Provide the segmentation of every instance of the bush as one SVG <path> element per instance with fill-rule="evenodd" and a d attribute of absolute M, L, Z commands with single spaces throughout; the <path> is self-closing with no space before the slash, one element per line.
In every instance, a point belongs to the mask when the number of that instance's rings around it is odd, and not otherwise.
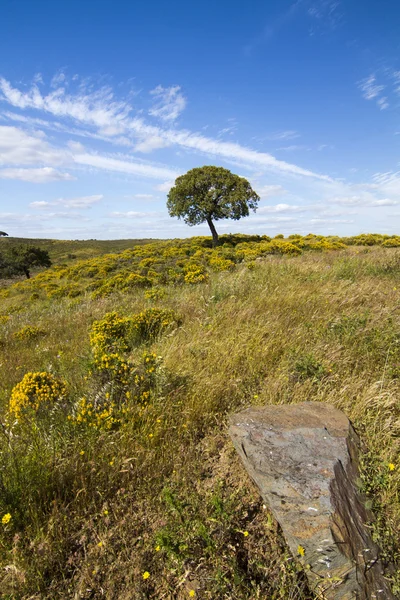
<path fill-rule="evenodd" d="M 29 372 L 23 378 L 13 389 L 10 397 L 9 410 L 10 414 L 19 419 L 25 413 L 33 410 L 35 413 L 44 408 L 51 408 L 55 403 L 66 395 L 66 385 L 62 380 L 58 379 L 48 372 Z"/>

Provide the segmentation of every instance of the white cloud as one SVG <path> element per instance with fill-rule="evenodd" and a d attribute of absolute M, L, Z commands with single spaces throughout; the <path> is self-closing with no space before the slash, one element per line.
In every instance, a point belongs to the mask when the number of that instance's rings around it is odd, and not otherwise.
<path fill-rule="evenodd" d="M 164 179 L 168 177 L 172 177 L 176 178 L 178 174 L 171 169 L 164 167 L 158 167 L 150 165 L 138 163 L 129 160 L 94 154 L 84 153 L 74 155 L 74 162 L 78 164 L 84 165 L 106 170 L 125 173 L 153 179 Z"/>
<path fill-rule="evenodd" d="M 35 181 L 57 179 L 72 179 L 69 174 L 58 174 L 53 167 L 61 165 L 75 168 L 79 165 L 89 166 L 104 170 L 124 173 L 147 178 L 157 179 L 176 178 L 178 173 L 166 167 L 150 165 L 145 163 L 134 162 L 128 157 L 98 155 L 85 152 L 84 145 L 74 142 L 68 144 L 68 148 L 59 149 L 49 145 L 43 132 L 37 131 L 31 135 L 19 128 L 7 126 L 0 126 L 0 165 L 9 166 L 17 166 L 35 164 L 42 164 L 47 165 L 37 172 L 19 171 L 19 179 L 25 177 L 25 181 Z M 8 175 L 18 175 L 17 171 L 8 171 Z"/>
<path fill-rule="evenodd" d="M 381 93 L 385 88 L 385 85 L 376 85 L 376 79 L 375 75 L 371 74 L 370 76 L 360 81 L 358 85 L 362 92 L 364 98 L 367 100 L 377 99 L 376 102 L 378 107 L 382 110 L 388 109 L 389 105 L 387 97 L 380 97 Z"/>
<path fill-rule="evenodd" d="M 376 79 L 375 75 L 371 74 L 370 76 L 364 79 L 359 82 L 359 87 L 363 93 L 363 97 L 368 100 L 372 99 L 378 96 L 385 86 L 381 85 L 376 85 Z"/>
<path fill-rule="evenodd" d="M 126 211 L 128 212 L 113 212 L 109 215 L 112 217 L 121 218 L 151 218 L 161 213 L 151 212 Z"/>
<path fill-rule="evenodd" d="M 139 152 L 148 153 L 153 151 L 165 147 L 169 147 L 170 143 L 162 137 L 158 135 L 149 136 L 142 138 L 135 146 L 135 150 Z"/>
<path fill-rule="evenodd" d="M 81 214 L 74 212 L 52 212 L 38 215 L 27 213 L 0 213 L 0 219 L 1 223 L 9 224 L 20 223 L 26 223 L 30 225 L 32 223 L 42 223 L 43 221 L 47 221 L 57 219 L 70 219 L 89 222 L 91 220 L 84 218 Z"/>
<path fill-rule="evenodd" d="M 175 182 L 176 181 L 165 181 L 165 182 L 154 187 L 158 191 L 165 192 L 169 192 L 172 187 L 174 186 Z"/>
<path fill-rule="evenodd" d="M 258 194 L 262 199 L 265 198 L 276 196 L 283 195 L 287 193 L 283 186 L 279 185 L 265 185 L 261 187 L 254 186 L 255 189 Z"/>
<path fill-rule="evenodd" d="M 388 196 L 392 196 L 396 197 L 400 199 L 400 171 L 396 172 L 378 173 L 373 176 L 373 183 L 369 187 L 377 191 L 383 195 Z"/>
<path fill-rule="evenodd" d="M 32 108 L 46 112 L 58 117 L 68 117 L 80 122 L 84 122 L 99 127 L 117 126 L 119 122 L 125 119 L 132 109 L 127 103 L 115 101 L 111 88 L 103 87 L 93 93 L 82 91 L 74 96 L 66 94 L 65 88 L 59 87 L 44 97 L 34 84 L 29 91 L 24 93 L 15 88 L 4 78 L 0 78 L 0 89 L 4 99 L 12 105 L 21 109 Z"/>
<path fill-rule="evenodd" d="M 378 199 L 374 199 L 373 195 L 367 192 L 365 194 L 352 196 L 336 197 L 330 200 L 331 203 L 336 204 L 347 206 L 370 207 L 375 207 L 394 206 L 399 204 L 400 202 L 393 199 L 388 198 Z"/>
<path fill-rule="evenodd" d="M 77 179 L 68 173 L 59 171 L 51 167 L 43 167 L 41 168 L 16 168 L 0 169 L 0 179 L 11 179 L 34 183 L 44 183 L 56 181 L 71 181 Z"/>
<path fill-rule="evenodd" d="M 304 212 L 310 210 L 310 207 L 306 206 L 283 204 L 276 204 L 278 205 L 268 206 L 262 207 L 258 209 L 257 214 L 275 213 L 290 212 Z"/>
<path fill-rule="evenodd" d="M 43 164 L 60 165 L 66 162 L 66 153 L 54 148 L 45 140 L 45 135 L 41 132 L 36 132 L 35 135 L 29 135 L 19 128 L 7 126 L 0 126 L 0 165 L 12 165 Z"/>
<path fill-rule="evenodd" d="M 56 88 L 66 81 L 66 76 L 63 70 L 59 70 L 53 77 L 51 81 L 50 85 L 52 88 Z"/>
<path fill-rule="evenodd" d="M 384 110 L 388 108 L 389 106 L 389 104 L 386 97 L 382 97 L 377 100 L 377 105 L 379 106 L 380 110 Z"/>
<path fill-rule="evenodd" d="M 42 84 L 44 83 L 43 78 L 41 73 L 36 73 L 33 78 L 33 82 L 36 84 Z"/>
<path fill-rule="evenodd" d="M 30 208 L 41 209 L 46 209 L 50 207 L 57 206 L 62 206 L 66 208 L 91 208 L 95 204 L 99 202 L 103 199 L 103 195 L 94 195 L 90 196 L 85 196 L 68 199 L 60 198 L 52 202 L 42 201 L 38 201 L 30 203 Z"/>
<path fill-rule="evenodd" d="M 284 131 L 279 131 L 274 133 L 267 136 L 267 139 L 275 141 L 278 140 L 289 140 L 298 138 L 300 135 L 297 131 L 291 130 L 288 130 Z"/>
<path fill-rule="evenodd" d="M 134 194 L 133 197 L 139 199 L 151 199 L 155 197 L 151 194 Z"/>
<path fill-rule="evenodd" d="M 354 220 L 346 219 L 339 219 L 319 218 L 313 218 L 315 219 L 310 219 L 309 223 L 313 225 L 316 224 L 320 225 L 325 224 L 350 224 L 354 223 Z"/>
<path fill-rule="evenodd" d="M 127 135 L 138 139 L 143 148 L 148 151 L 151 145 L 163 144 L 176 146 L 213 156 L 221 157 L 229 161 L 241 161 L 252 168 L 256 166 L 275 171 L 327 181 L 332 181 L 329 177 L 278 159 L 270 154 L 256 151 L 236 143 L 225 142 L 185 130 L 169 129 L 147 125 L 142 119 L 129 117 L 133 108 L 126 102 L 116 101 L 110 88 L 104 87 L 95 92 L 80 91 L 76 95 L 66 94 L 65 88 L 58 88 L 46 96 L 42 96 L 38 88 L 34 85 L 29 91 L 24 93 L 13 87 L 4 78 L 0 78 L 0 91 L 5 101 L 22 110 L 30 108 L 50 113 L 54 116 L 68 118 L 91 127 L 97 127 L 99 131 L 107 131 L 107 127 L 117 127 Z M 289 139 L 299 134 L 291 130 L 274 134 L 277 139 Z M 155 137 L 147 145 L 145 141 Z"/>
<path fill-rule="evenodd" d="M 159 85 L 149 93 L 155 98 L 154 107 L 149 111 L 149 115 L 157 117 L 166 122 L 172 122 L 176 120 L 186 107 L 186 100 L 180 90 L 181 90 L 180 86 L 172 86 L 168 88 Z"/>
<path fill-rule="evenodd" d="M 310 150 L 310 148 L 308 146 L 304 145 L 288 145 L 290 146 L 280 147 L 276 150 L 286 151 L 290 152 L 293 151 L 306 150 Z"/>

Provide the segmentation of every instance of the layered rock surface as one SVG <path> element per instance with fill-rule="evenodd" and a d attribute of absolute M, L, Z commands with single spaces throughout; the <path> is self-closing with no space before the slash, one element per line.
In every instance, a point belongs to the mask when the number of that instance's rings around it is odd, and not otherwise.
<path fill-rule="evenodd" d="M 303 562 L 312 588 L 323 598 L 331 600 L 352 600 L 395 599 L 384 576 L 378 548 L 372 540 L 366 524 L 373 519 L 357 489 L 359 440 L 350 422 L 342 412 L 327 404 L 310 402 L 294 405 L 252 407 L 231 417 L 230 436 L 247 470 L 281 527 L 291 552 Z"/>

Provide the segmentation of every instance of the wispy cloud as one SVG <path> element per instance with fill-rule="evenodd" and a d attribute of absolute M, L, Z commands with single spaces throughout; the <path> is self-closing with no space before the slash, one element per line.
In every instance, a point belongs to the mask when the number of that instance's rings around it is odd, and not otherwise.
<path fill-rule="evenodd" d="M 275 185 L 271 184 L 271 185 L 256 186 L 257 192 L 259 196 L 263 199 L 265 199 L 269 197 L 272 197 L 282 195 L 286 193 L 286 191 L 283 186 L 279 185 Z"/>
<path fill-rule="evenodd" d="M 62 172 L 51 167 L 43 167 L 41 168 L 16 168 L 0 169 L 0 179 L 11 179 L 34 183 L 44 183 L 58 181 L 71 181 L 77 178 L 66 172 Z"/>
<path fill-rule="evenodd" d="M 62 206 L 69 209 L 70 208 L 87 209 L 98 203 L 103 199 L 103 195 L 95 195 L 78 197 L 69 199 L 60 198 L 56 200 L 51 202 L 45 201 L 38 201 L 30 203 L 29 206 L 36 209 L 47 209 L 50 207 L 58 206 Z"/>
<path fill-rule="evenodd" d="M 384 110 L 388 108 L 389 106 L 389 104 L 387 100 L 387 97 L 382 97 L 377 100 L 377 104 L 380 109 L 380 110 Z"/>
<path fill-rule="evenodd" d="M 370 100 L 376 98 L 386 86 L 376 84 L 376 79 L 375 75 L 371 74 L 371 75 L 359 82 L 359 86 L 362 92 L 365 99 Z"/>
<path fill-rule="evenodd" d="M 285 131 L 279 131 L 266 136 L 266 139 L 273 140 L 273 141 L 286 140 L 291 140 L 300 137 L 300 133 L 294 130 L 287 130 Z"/>
<path fill-rule="evenodd" d="M 161 213 L 155 212 L 148 212 L 132 211 L 120 212 L 116 211 L 116 212 L 109 213 L 111 217 L 120 218 L 139 219 L 146 218 L 153 218 L 157 216 L 165 216 Z"/>
<path fill-rule="evenodd" d="M 240 161 L 254 168 L 254 166 L 295 175 L 330 181 L 328 176 L 319 174 L 291 163 L 277 159 L 270 154 L 257 151 L 242 145 L 211 138 L 185 130 L 158 127 L 146 124 L 142 118 L 131 116 L 132 108 L 127 102 L 115 100 L 112 90 L 106 86 L 95 92 L 78 91 L 76 95 L 67 94 L 64 88 L 58 88 L 43 97 L 37 86 L 33 86 L 29 91 L 23 92 L 14 87 L 2 77 L 0 81 L 0 90 L 3 100 L 22 110 L 30 108 L 49 113 L 58 118 L 64 118 L 97 130 L 94 132 L 111 137 L 123 135 L 138 140 L 136 149 L 149 151 L 149 144 L 158 147 L 162 145 L 172 145 L 231 161 Z M 99 159 L 91 159 L 86 164 L 101 163 L 106 164 Z M 287 139 L 287 135 L 293 135 L 294 131 L 280 133 Z"/>
<path fill-rule="evenodd" d="M 258 209 L 258 214 L 282 213 L 300 212 L 304 212 L 308 211 L 312 207 L 296 205 L 282 204 L 277 204 L 272 206 L 265 206 Z"/>
<path fill-rule="evenodd" d="M 149 114 L 167 122 L 172 122 L 176 120 L 186 107 L 186 100 L 181 92 L 181 88 L 178 85 L 167 88 L 159 85 L 149 93 L 155 98 L 154 106 L 149 110 Z"/>
<path fill-rule="evenodd" d="M 388 100 L 386 96 L 381 96 L 381 92 L 385 89 L 385 85 L 378 85 L 376 82 L 376 77 L 373 73 L 366 78 L 360 81 L 358 84 L 363 96 L 367 100 L 371 100 L 376 99 L 377 106 L 382 110 L 388 109 L 389 105 Z"/>
<path fill-rule="evenodd" d="M 143 164 L 132 161 L 127 158 L 123 159 L 96 154 L 84 153 L 80 154 L 78 153 L 73 156 L 74 162 L 80 165 L 88 166 L 104 170 L 123 173 L 154 179 L 164 179 L 168 177 L 176 178 L 179 173 L 172 170 L 172 169 Z"/>

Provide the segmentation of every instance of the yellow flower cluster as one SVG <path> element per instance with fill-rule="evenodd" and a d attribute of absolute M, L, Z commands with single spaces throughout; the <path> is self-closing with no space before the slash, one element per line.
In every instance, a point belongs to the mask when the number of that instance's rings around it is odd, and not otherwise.
<path fill-rule="evenodd" d="M 32 340 L 43 336 L 47 333 L 38 327 L 28 325 L 14 333 L 14 338 L 19 340 L 26 341 Z"/>
<path fill-rule="evenodd" d="M 6 324 L 10 319 L 10 316 L 8 315 L 0 315 L 0 325 Z"/>
<path fill-rule="evenodd" d="M 208 279 L 208 275 L 204 268 L 200 266 L 194 266 L 189 270 L 187 271 L 184 277 L 184 282 L 190 284 L 196 284 L 206 282 Z"/>
<path fill-rule="evenodd" d="M 27 410 L 37 411 L 43 406 L 50 407 L 58 400 L 62 398 L 66 395 L 66 385 L 62 380 L 58 379 L 48 372 L 28 372 L 23 378 L 12 390 L 9 406 L 9 410 L 11 414 L 18 418 Z"/>
<path fill-rule="evenodd" d="M 6 513 L 2 518 L 2 524 L 5 525 L 9 523 L 12 517 L 10 513 Z"/>
<path fill-rule="evenodd" d="M 94 322 L 90 332 L 90 342 L 93 352 L 96 356 L 103 353 L 116 351 L 121 352 L 126 352 L 129 348 L 129 344 L 127 339 L 130 327 L 130 319 L 122 316 L 115 312 L 109 312 L 102 319 Z"/>
<path fill-rule="evenodd" d="M 81 398 L 76 407 L 75 414 L 67 418 L 77 425 L 85 425 L 96 428 L 95 429 L 108 431 L 120 425 L 121 421 L 116 404 L 113 402 L 96 405 L 85 398 Z"/>
<path fill-rule="evenodd" d="M 128 384 L 130 376 L 132 372 L 132 366 L 118 353 L 96 354 L 94 360 L 94 367 L 96 371 L 107 376 L 107 380 L 124 385 Z"/>

